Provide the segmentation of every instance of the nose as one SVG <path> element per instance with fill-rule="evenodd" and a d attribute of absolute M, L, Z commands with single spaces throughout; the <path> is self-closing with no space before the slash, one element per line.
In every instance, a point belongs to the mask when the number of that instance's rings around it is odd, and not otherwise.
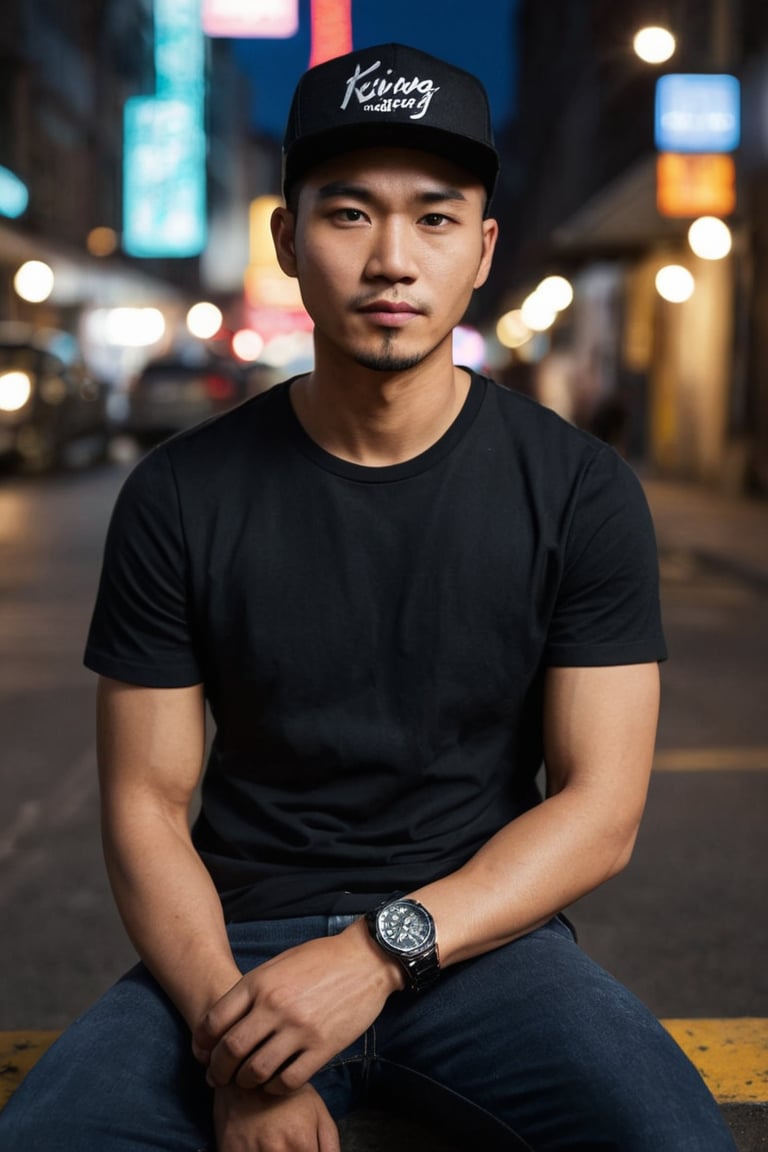
<path fill-rule="evenodd" d="M 417 276 L 414 249 L 411 237 L 411 230 L 407 221 L 393 216 L 379 222 L 373 230 L 370 251 L 365 270 L 366 277 L 371 280 L 382 279 L 392 282 L 413 282 Z"/>

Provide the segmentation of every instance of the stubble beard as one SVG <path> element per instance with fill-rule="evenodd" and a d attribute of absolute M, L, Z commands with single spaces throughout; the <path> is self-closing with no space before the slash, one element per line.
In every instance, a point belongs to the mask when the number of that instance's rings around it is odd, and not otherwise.
<path fill-rule="evenodd" d="M 355 362 L 364 367 L 377 372 L 403 372 L 415 367 L 424 360 L 429 352 L 418 352 L 407 355 L 397 352 L 394 347 L 395 339 L 395 333 L 384 336 L 381 348 L 378 352 L 360 352 L 354 355 Z"/>

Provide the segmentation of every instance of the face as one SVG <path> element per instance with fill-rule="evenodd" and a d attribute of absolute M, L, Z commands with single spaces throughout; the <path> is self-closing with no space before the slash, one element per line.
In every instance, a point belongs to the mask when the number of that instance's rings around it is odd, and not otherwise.
<path fill-rule="evenodd" d="M 451 348 L 451 333 L 463 316 L 473 291 L 487 279 L 497 233 L 496 221 L 483 219 L 485 191 L 467 172 L 445 160 L 416 150 L 384 148 L 353 152 L 314 168 L 301 186 L 295 214 L 278 208 L 272 222 L 279 261 L 285 272 L 298 277 L 305 305 L 314 322 L 317 362 L 325 355 L 342 356 L 375 371 L 402 371 Z"/>

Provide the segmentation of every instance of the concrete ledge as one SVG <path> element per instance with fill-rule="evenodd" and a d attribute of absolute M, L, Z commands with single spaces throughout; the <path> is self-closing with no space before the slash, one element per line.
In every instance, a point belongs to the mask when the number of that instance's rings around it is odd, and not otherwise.
<path fill-rule="evenodd" d="M 740 1152 L 768 1152 L 768 1019 L 755 1017 L 717 1019 L 667 1019 L 662 1022 L 695 1065 L 720 1105 Z"/>
<path fill-rule="evenodd" d="M 717 1100 L 734 1135 L 739 1152 L 768 1152 L 768 1019 L 756 1017 L 727 1019 L 666 1019 L 663 1024 L 697 1067 Z M 343 1152 L 466 1152 L 443 1142 L 436 1142 L 434 1134 L 392 1115 L 369 1111 L 351 1114 L 340 1125 Z M 5 1104 L 30 1069 L 59 1035 L 57 1030 L 0 1031 L 0 1108 Z"/>
<path fill-rule="evenodd" d="M 0 1032 L 0 1109 L 4 1106 L 31 1068 L 57 1038 L 60 1032 L 51 1030 L 30 1030 L 28 1031 L 8 1031 Z"/>

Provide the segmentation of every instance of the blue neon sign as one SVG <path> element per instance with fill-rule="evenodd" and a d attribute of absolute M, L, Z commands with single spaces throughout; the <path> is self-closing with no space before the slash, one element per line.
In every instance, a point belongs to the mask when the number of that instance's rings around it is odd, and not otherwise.
<path fill-rule="evenodd" d="M 738 147 L 740 139 L 740 84 L 736 77 L 726 74 L 668 74 L 657 80 L 655 106 L 655 145 L 660 152 L 717 153 L 730 152 Z"/>
<path fill-rule="evenodd" d="M 205 45 L 201 24 L 201 0 L 154 0 L 156 96 L 136 97 L 126 102 L 124 112 L 123 211 L 123 248 L 128 254 L 139 257 L 184 257 L 200 254 L 207 240 L 206 203 Z"/>
<path fill-rule="evenodd" d="M 198 108 L 183 101 L 148 97 L 136 97 L 126 101 L 124 112 L 124 213 L 123 248 L 130 255 L 140 257 L 184 257 L 198 255 L 205 247 L 207 232 L 206 223 L 205 168 L 206 139 Z"/>
<path fill-rule="evenodd" d="M 12 171 L 0 165 L 0 214 L 9 218 L 18 218 L 25 212 L 29 202 L 29 193 L 25 184 Z"/>
<path fill-rule="evenodd" d="M 202 113 L 205 85 L 205 61 L 204 36 L 201 24 L 201 0 L 154 0 L 156 94 L 163 97 L 183 99 L 189 102 L 199 101 Z"/>

